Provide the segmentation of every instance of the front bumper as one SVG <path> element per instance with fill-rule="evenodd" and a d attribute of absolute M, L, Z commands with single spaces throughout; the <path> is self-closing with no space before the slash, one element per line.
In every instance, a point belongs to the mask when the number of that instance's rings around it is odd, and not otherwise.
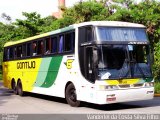
<path fill-rule="evenodd" d="M 98 104 L 106 104 L 117 103 L 121 102 L 136 101 L 145 100 L 152 99 L 154 96 L 154 87 L 147 87 L 149 88 L 145 88 L 129 89 L 118 90 L 102 91 L 97 91 L 96 94 L 95 103 Z"/>

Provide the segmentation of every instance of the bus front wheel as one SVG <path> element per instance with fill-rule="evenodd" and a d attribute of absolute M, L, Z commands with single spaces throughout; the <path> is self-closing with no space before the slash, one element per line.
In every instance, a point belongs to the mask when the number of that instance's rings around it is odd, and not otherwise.
<path fill-rule="evenodd" d="M 77 97 L 76 90 L 73 84 L 72 83 L 68 85 L 65 92 L 65 95 L 67 103 L 73 107 L 77 107 L 80 106 L 80 101 L 77 100 Z"/>

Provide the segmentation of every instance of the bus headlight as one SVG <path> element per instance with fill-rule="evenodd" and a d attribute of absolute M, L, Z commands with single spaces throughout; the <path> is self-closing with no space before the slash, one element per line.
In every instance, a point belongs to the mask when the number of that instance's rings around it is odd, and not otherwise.
<path fill-rule="evenodd" d="M 145 85 L 145 87 L 153 87 L 154 86 L 154 82 L 146 82 Z"/>
<path fill-rule="evenodd" d="M 118 86 L 116 85 L 100 85 L 99 88 L 99 90 L 113 90 L 118 89 Z"/>

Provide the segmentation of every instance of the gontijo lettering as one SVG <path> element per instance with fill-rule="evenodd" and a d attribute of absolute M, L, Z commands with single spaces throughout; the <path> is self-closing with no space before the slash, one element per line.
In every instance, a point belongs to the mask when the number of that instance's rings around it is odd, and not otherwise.
<path fill-rule="evenodd" d="M 36 62 L 34 61 L 28 61 L 26 62 L 17 62 L 17 69 L 34 69 L 36 66 Z"/>

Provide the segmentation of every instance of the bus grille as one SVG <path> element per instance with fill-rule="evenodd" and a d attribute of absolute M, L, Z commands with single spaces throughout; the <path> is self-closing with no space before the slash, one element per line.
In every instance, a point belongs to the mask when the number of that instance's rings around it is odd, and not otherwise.
<path fill-rule="evenodd" d="M 135 84 L 131 85 L 129 84 L 119 85 L 119 88 L 134 88 L 135 86 L 135 88 L 139 87 L 143 87 L 143 83 L 138 83 L 140 84 Z"/>
<path fill-rule="evenodd" d="M 119 85 L 120 88 L 130 88 L 130 85 L 129 84 L 125 84 L 123 85 Z"/>
<path fill-rule="evenodd" d="M 143 85 L 143 83 L 139 83 L 141 84 L 133 84 L 133 87 L 142 87 Z"/>

